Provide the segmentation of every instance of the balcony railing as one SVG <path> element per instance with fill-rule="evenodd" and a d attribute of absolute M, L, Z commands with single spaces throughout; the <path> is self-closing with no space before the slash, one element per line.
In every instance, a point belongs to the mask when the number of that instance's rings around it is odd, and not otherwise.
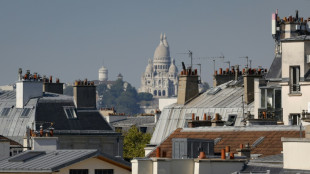
<path fill-rule="evenodd" d="M 283 109 L 281 108 L 276 108 L 278 109 L 272 108 L 259 108 L 258 111 L 258 118 L 261 119 L 270 119 L 279 121 L 283 121 Z"/>
<path fill-rule="evenodd" d="M 298 84 L 291 84 L 290 87 L 290 92 L 293 93 L 300 93 L 300 85 Z"/>

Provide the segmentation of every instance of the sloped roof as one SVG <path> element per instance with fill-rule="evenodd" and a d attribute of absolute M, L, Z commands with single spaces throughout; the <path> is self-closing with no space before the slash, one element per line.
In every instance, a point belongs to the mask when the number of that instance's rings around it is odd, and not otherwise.
<path fill-rule="evenodd" d="M 207 139 L 211 139 L 222 138 L 214 147 L 214 153 L 220 153 L 223 148 L 229 145 L 232 152 L 237 153 L 236 149 L 240 148 L 240 144 L 248 144 L 252 147 L 251 154 L 262 154 L 261 157 L 266 156 L 280 154 L 282 150 L 282 146 L 281 137 L 296 137 L 296 138 L 300 136 L 299 126 L 262 126 L 240 127 L 206 127 L 177 129 L 165 140 L 158 146 L 162 151 L 166 151 L 167 157 L 170 158 L 172 157 L 172 138 L 184 138 Z M 253 148 L 252 144 L 261 137 L 265 137 L 257 146 Z M 150 157 L 155 157 L 156 155 L 155 150 L 148 155 Z M 302 133 L 304 138 L 304 130 Z"/>
<path fill-rule="evenodd" d="M 281 55 L 276 55 L 275 57 L 265 78 L 269 80 L 281 80 L 282 76 L 282 59 Z"/>
<path fill-rule="evenodd" d="M 7 116 L 0 116 L 0 134 L 21 144 L 22 144 L 23 138 L 26 134 L 26 127 L 34 128 L 38 131 L 40 125 L 35 123 L 41 123 L 52 122 L 54 123 L 53 127 L 55 128 L 55 134 L 62 132 L 68 130 L 78 131 L 83 132 L 87 131 L 87 134 L 92 134 L 93 131 L 96 131 L 96 134 L 103 133 L 105 134 L 106 132 L 110 134 L 115 133 L 110 126 L 104 119 L 97 110 L 77 110 L 77 119 L 68 119 L 65 112 L 64 107 L 75 107 L 73 97 L 65 95 L 51 93 L 45 92 L 42 97 L 33 98 L 28 101 L 24 107 L 24 109 L 20 108 L 16 108 L 16 91 L 0 91 L 0 113 L 5 108 L 11 108 Z M 25 109 L 30 109 L 30 113 L 26 116 L 22 116 L 22 114 Z M 65 134 L 69 134 L 72 132 L 68 131 Z"/>
<path fill-rule="evenodd" d="M 237 117 L 235 122 L 235 126 L 239 126 L 243 124 L 241 121 L 243 120 L 243 114 L 242 96 L 244 95 L 243 80 L 239 80 L 237 81 L 230 81 L 221 85 L 220 85 L 215 88 L 222 88 L 218 92 L 213 95 L 208 93 L 213 89 L 208 90 L 197 97 L 188 103 L 184 105 L 174 104 L 168 106 L 164 108 L 156 125 L 150 144 L 158 144 L 178 128 L 182 128 L 186 127 L 186 120 L 190 120 L 192 113 L 201 118 L 198 119 L 202 120 L 204 113 L 213 117 L 214 117 L 215 113 L 219 113 L 224 121 L 228 121 L 229 115 L 236 115 Z M 254 101 L 248 105 L 244 105 L 244 113 L 249 112 L 254 113 Z"/>
<path fill-rule="evenodd" d="M 96 157 L 105 161 L 119 165 L 119 166 L 128 170 L 131 170 L 131 164 L 123 159 L 114 157 L 110 155 L 100 152 L 97 150 L 55 150 L 53 151 L 27 151 L 17 155 L 4 160 L 0 161 L 0 172 L 53 172 L 73 164 L 92 157 Z M 41 153 L 41 154 L 25 160 L 22 162 L 13 159 L 20 159 L 29 156 L 28 154 L 33 152 Z"/>
<path fill-rule="evenodd" d="M 126 118 L 126 119 L 116 121 L 111 123 L 114 127 L 117 127 L 122 126 L 120 127 L 127 126 L 129 127 L 133 125 L 140 126 L 147 125 L 151 126 L 150 125 L 154 126 L 155 125 L 154 120 L 155 122 L 155 117 L 153 116 L 129 116 L 127 117 Z"/>

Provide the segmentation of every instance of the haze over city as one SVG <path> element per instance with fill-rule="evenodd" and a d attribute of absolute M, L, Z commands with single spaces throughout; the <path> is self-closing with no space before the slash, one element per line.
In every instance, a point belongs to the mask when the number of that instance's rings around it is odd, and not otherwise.
<path fill-rule="evenodd" d="M 306 17 L 310 1 L 305 0 L 295 1 L 281 0 L 263 1 L 153 1 L 77 1 L 0 1 L 0 21 L 1 25 L 0 36 L 0 72 L 1 85 L 12 84 L 16 81 L 18 68 L 28 69 L 43 75 L 59 77 L 62 82 L 71 83 L 75 80 L 87 78 L 91 80 L 98 79 L 98 70 L 103 64 L 109 71 L 109 79 L 115 80 L 118 73 L 122 73 L 125 81 L 127 81 L 137 88 L 140 86 L 140 78 L 150 58 L 152 58 L 161 33 L 165 33 L 170 46 L 170 54 L 180 70 L 182 61 L 189 65 L 190 61 L 186 54 L 178 54 L 192 50 L 194 58 L 203 57 L 212 57 L 224 55 L 226 60 L 216 60 L 216 68 L 228 66 L 223 61 L 231 61 L 231 65 L 237 64 L 244 66 L 247 62 L 239 57 L 249 56 L 252 61 L 252 67 L 262 66 L 268 69 L 274 57 L 274 42 L 271 35 L 271 14 L 279 8 L 279 16 L 285 16 L 294 15 L 297 8 L 300 15 Z M 213 63 L 211 59 L 194 59 L 194 64 L 202 63 L 202 79 L 211 84 L 213 69 Z"/>

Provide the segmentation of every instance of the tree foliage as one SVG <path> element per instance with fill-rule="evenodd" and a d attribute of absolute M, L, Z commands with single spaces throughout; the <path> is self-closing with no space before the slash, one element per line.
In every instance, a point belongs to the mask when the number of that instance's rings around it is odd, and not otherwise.
<path fill-rule="evenodd" d="M 124 133 L 124 139 L 123 154 L 124 158 L 128 159 L 132 159 L 135 157 L 144 157 L 145 155 L 144 149 L 149 142 L 150 142 L 151 136 L 150 134 L 140 132 L 136 126 L 132 126 L 129 130 L 129 131 Z"/>
<path fill-rule="evenodd" d="M 107 84 L 101 84 L 97 86 L 97 89 L 99 96 L 102 96 L 102 99 L 99 103 L 99 107 L 114 107 L 119 113 L 134 114 L 139 113 L 140 108 L 138 103 L 142 100 L 150 100 L 152 99 L 152 95 L 144 94 L 138 94 L 135 88 L 131 86 L 128 82 L 126 87 L 121 79 L 119 79 L 110 87 L 112 88 L 107 88 Z"/>

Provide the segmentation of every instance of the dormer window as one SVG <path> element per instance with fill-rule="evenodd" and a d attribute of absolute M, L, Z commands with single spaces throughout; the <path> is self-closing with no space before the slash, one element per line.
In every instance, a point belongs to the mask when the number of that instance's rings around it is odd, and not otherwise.
<path fill-rule="evenodd" d="M 3 108 L 1 112 L 0 116 L 8 116 L 9 112 L 10 112 L 11 108 Z"/>
<path fill-rule="evenodd" d="M 299 86 L 300 78 L 300 67 L 298 66 L 291 66 L 290 69 L 290 93 L 300 93 L 300 84 Z"/>
<path fill-rule="evenodd" d="M 68 119 L 76 119 L 77 118 L 75 109 L 72 105 L 72 107 L 70 106 L 68 107 L 64 107 L 64 110 Z"/>

